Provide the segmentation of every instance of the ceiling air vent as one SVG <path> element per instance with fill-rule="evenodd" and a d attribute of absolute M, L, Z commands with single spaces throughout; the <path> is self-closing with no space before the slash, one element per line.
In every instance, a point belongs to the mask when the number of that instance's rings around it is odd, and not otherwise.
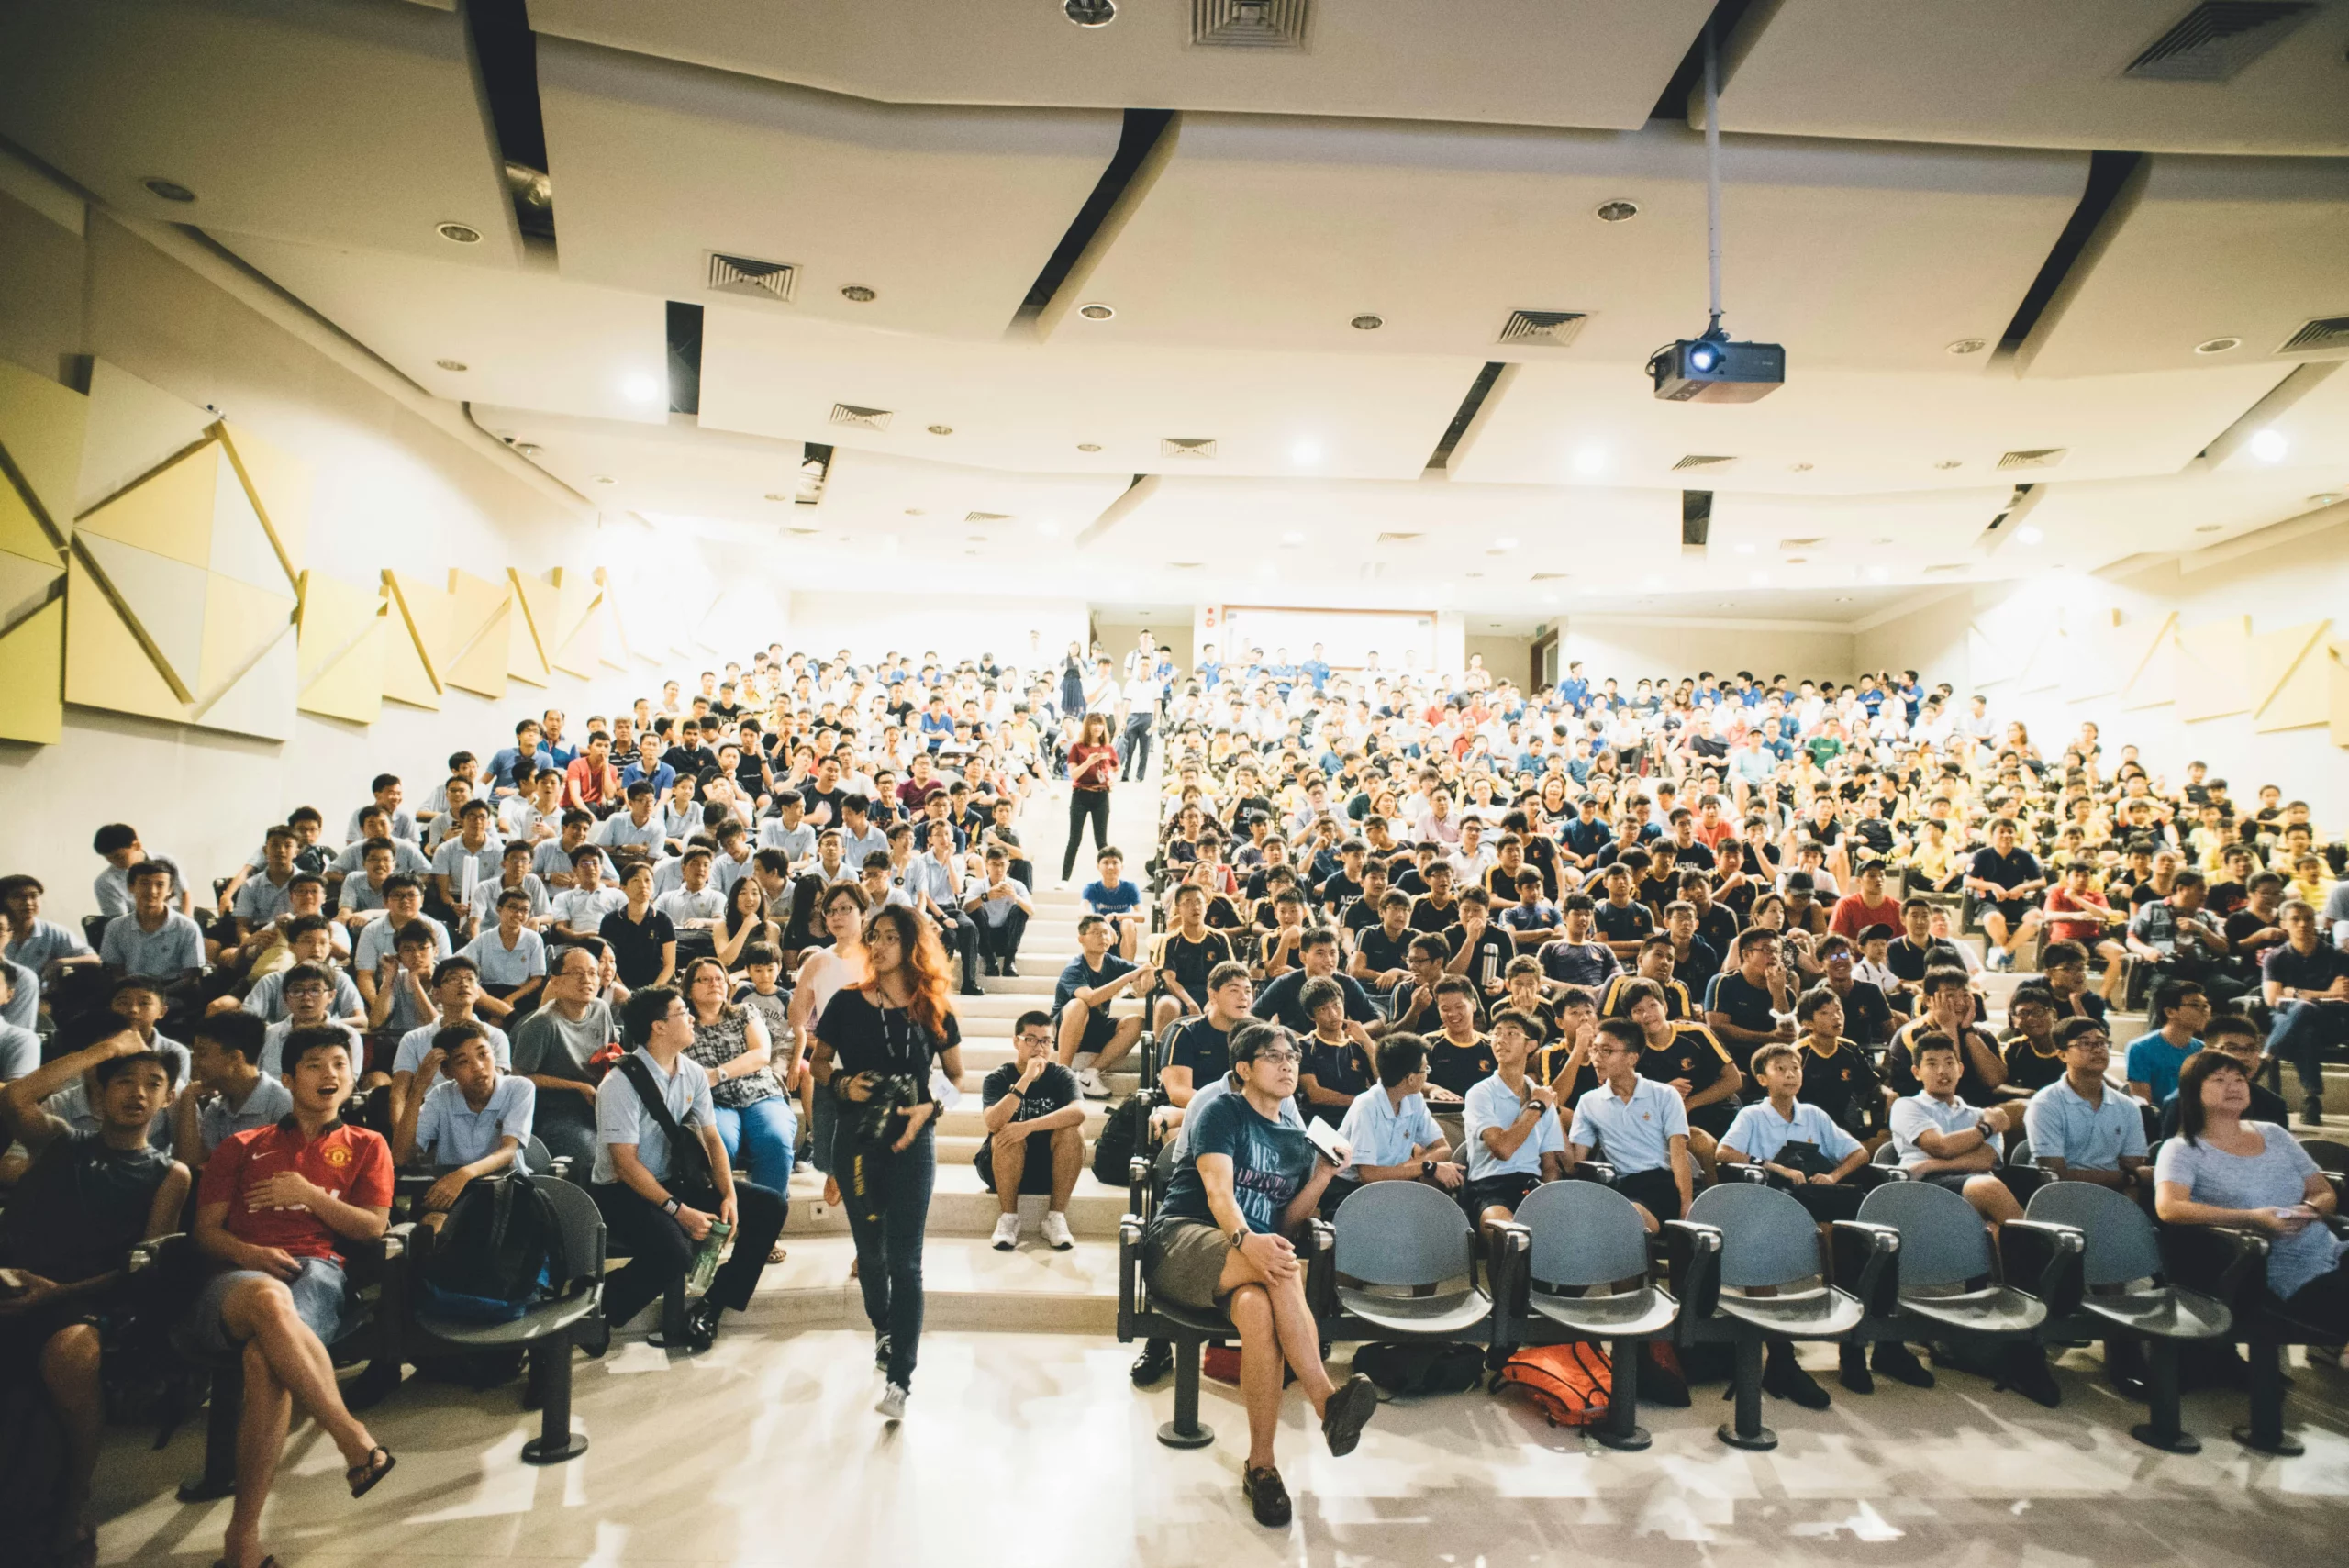
<path fill-rule="evenodd" d="M 1193 571 L 1201 570 L 1205 563 L 1200 562 L 1169 562 L 1166 570 L 1174 571 Z"/>
<path fill-rule="evenodd" d="M 785 530 L 792 536 L 797 538 L 806 538 L 818 536 L 824 530 L 815 528 L 793 527 Z"/>
<path fill-rule="evenodd" d="M 1690 454 L 1685 456 L 1673 465 L 1675 472 L 1720 470 L 1734 463 L 1737 460 L 1735 456 Z"/>
<path fill-rule="evenodd" d="M 1310 0 L 1192 0 L 1190 43 L 1198 47 L 1303 50 Z"/>
<path fill-rule="evenodd" d="M 1426 536 L 1420 532 L 1381 532 L 1375 536 L 1375 543 L 1378 545 L 1397 545 L 1419 541 Z"/>
<path fill-rule="evenodd" d="M 1566 311 L 1518 309 L 1512 311 L 1503 323 L 1497 339 L 1497 343 L 1563 348 L 1572 345 L 1587 318 L 1587 313 Z"/>
<path fill-rule="evenodd" d="M 2166 81 L 2222 82 L 2230 79 L 2295 30 L 2318 7 L 2315 0 L 2204 0 L 2145 49 L 2121 73 L 2129 77 Z"/>
<path fill-rule="evenodd" d="M 1187 439 L 1165 438 L 1161 440 L 1162 456 L 1181 459 L 1211 459 L 1217 456 L 1217 440 L 1210 439 Z"/>
<path fill-rule="evenodd" d="M 2310 319 L 2283 343 L 2277 351 L 2285 354 L 2309 354 L 2332 351 L 2349 350 L 2349 316 Z"/>
<path fill-rule="evenodd" d="M 830 424 L 862 428 L 880 431 L 887 430 L 895 412 L 842 404 L 834 404 L 829 417 Z"/>
<path fill-rule="evenodd" d="M 1778 539 L 1776 549 L 1782 552 L 1809 550 L 1822 546 L 1826 541 L 1823 537 L 1790 538 Z"/>
<path fill-rule="evenodd" d="M 2050 468 L 2059 465 L 2067 453 L 2068 449 L 2013 450 L 2002 455 L 1996 467 L 2000 471 L 2009 470 Z"/>
<path fill-rule="evenodd" d="M 966 513 L 965 521 L 966 525 L 978 525 L 996 523 L 1010 520 L 1011 515 L 980 511 L 971 511 Z"/>
<path fill-rule="evenodd" d="M 1534 573 L 1530 580 L 1535 583 L 1552 582 L 1568 580 L 1573 574 L 1562 572 Z"/>
<path fill-rule="evenodd" d="M 797 270 L 792 264 L 712 252 L 707 254 L 707 287 L 713 292 L 788 303 L 793 299 Z"/>
<path fill-rule="evenodd" d="M 1967 563 L 1960 562 L 1930 563 L 1921 568 L 1920 574 L 1927 576 L 1943 576 L 1961 573 L 1967 570 Z"/>

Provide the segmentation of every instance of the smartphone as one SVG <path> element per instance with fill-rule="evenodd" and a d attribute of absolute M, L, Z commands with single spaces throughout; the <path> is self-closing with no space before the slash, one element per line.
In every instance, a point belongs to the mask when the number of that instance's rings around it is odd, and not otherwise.
<path fill-rule="evenodd" d="M 1332 1164 L 1342 1166 L 1347 1162 L 1348 1151 L 1336 1131 L 1325 1122 L 1316 1119 L 1307 1122 L 1306 1131 L 1310 1141 Z"/>

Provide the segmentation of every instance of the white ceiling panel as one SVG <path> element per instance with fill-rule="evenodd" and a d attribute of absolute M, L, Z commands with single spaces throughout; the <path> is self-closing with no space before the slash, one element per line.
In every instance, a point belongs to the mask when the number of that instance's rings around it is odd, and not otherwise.
<path fill-rule="evenodd" d="M 2322 374 L 2322 379 L 2289 406 L 2264 420 L 2251 437 L 2272 431 L 2271 437 L 2241 440 L 2219 466 L 2221 472 L 2246 476 L 2276 474 L 2279 483 L 2310 491 L 2349 491 L 2349 366 L 2335 362 L 2303 373 Z"/>
<path fill-rule="evenodd" d="M 379 252 L 344 250 L 235 234 L 216 237 L 257 269 L 432 394 L 454 400 L 529 406 L 560 413 L 664 423 L 668 400 L 663 303 L 656 298 L 593 287 L 529 272 L 500 272 Z"/>
<path fill-rule="evenodd" d="M 2349 72 L 2343 68 L 2349 6 L 2325 6 L 2225 82 L 2144 80 L 2122 72 L 2194 6 L 2185 0 L 1780 0 L 1756 7 L 1738 31 L 1736 53 L 1721 99 L 1722 125 L 1731 130 L 1978 144 L 2175 151 L 2349 153 Z"/>
<path fill-rule="evenodd" d="M 2160 479 L 2051 486 L 2028 513 L 2028 523 L 2040 531 L 2043 540 L 2031 554 L 2053 565 L 2091 569 L 2136 553 L 2192 551 L 2320 509 L 2305 476 L 2273 473 L 2196 473 Z M 2011 544 L 2001 555 L 2022 554 Z"/>
<path fill-rule="evenodd" d="M 540 40 L 538 58 L 563 272 L 573 277 L 690 300 L 704 296 L 709 250 L 789 263 L 798 269 L 794 303 L 771 308 L 887 330 L 999 337 L 1109 161 L 1120 136 L 1120 116 L 1096 110 L 893 106 L 555 39 Z M 851 284 L 875 291 L 871 303 L 852 304 L 839 292 Z"/>
<path fill-rule="evenodd" d="M 1423 357 L 1380 359 L 1178 348 L 978 343 L 883 334 L 731 306 L 709 310 L 703 338 L 701 424 L 709 427 L 960 463 L 1047 472 L 1124 473 L 1189 468 L 1221 474 L 1337 474 L 1372 478 L 1416 478 L 1479 369 L 1476 361 Z M 836 404 L 889 412 L 886 431 L 830 423 Z M 1163 456 L 1163 439 L 1216 440 L 1218 455 L 1208 460 Z"/>
<path fill-rule="evenodd" d="M 417 254 L 468 264 L 514 265 L 521 252 L 485 110 L 476 88 L 461 17 L 426 7 L 363 0 L 75 0 L 70 5 L 15 5 L 0 9 L 0 132 L 122 211 L 160 221 Z M 147 179 L 168 180 L 195 194 L 193 204 L 161 199 L 144 188 Z M 476 244 L 452 244 L 435 232 L 441 222 L 461 222 L 484 237 Z"/>
<path fill-rule="evenodd" d="M 2121 214 L 2068 300 L 2036 330 L 2027 348 L 2029 376 L 2071 376 L 2266 361 L 2284 366 L 2276 351 L 2311 317 L 2349 316 L 2349 159 L 2165 157 L 2152 159 L 2140 196 Z M 2209 355 L 2197 354 L 2196 346 L 2224 336 L 2242 339 L 2240 348 Z M 2349 101 L 2349 70 L 2339 89 Z"/>
<path fill-rule="evenodd" d="M 1642 362 L 1658 343 L 1703 329 L 1707 299 L 1705 157 L 1701 136 L 1663 122 L 1628 133 L 1185 114 L 1171 159 L 1077 294 L 1119 312 L 1106 323 L 1064 317 L 1057 337 L 1119 343 L 1166 341 L 1353 351 L 1471 353 L 1486 358 Z M 1797 367 L 1839 364 L 1966 374 L 1982 361 L 1951 357 L 1946 345 L 1961 337 L 1998 339 L 2076 204 L 2087 172 L 2084 154 L 1731 137 L 1723 145 L 1725 296 L 1737 334 L 1785 343 Z M 1586 312 L 1590 317 L 1568 349 L 1498 344 L 1503 321 L 1518 308 Z M 1594 209 L 1614 199 L 1639 205 L 1629 221 L 1601 222 Z M 1383 318 L 1375 332 L 1349 326 L 1362 313 Z"/>
<path fill-rule="evenodd" d="M 1680 484 L 1718 491 L 1776 490 L 1804 494 L 1962 489 L 2018 480 L 2074 481 L 2176 473 L 2270 389 L 2282 372 L 2271 364 L 2055 380 L 2019 380 L 1998 373 L 1932 377 L 1843 370 L 1807 370 L 1795 360 L 1784 387 L 1753 404 L 1701 406 L 1657 402 L 1639 371 L 1592 366 L 1521 365 L 1503 384 L 1453 470 L 1460 479 L 1509 483 Z M 2054 466 L 2000 472 L 1997 465 L 2007 452 L 2052 449 L 2066 453 Z M 1733 465 L 1676 474 L 1672 465 L 1687 455 L 1735 457 Z"/>
<path fill-rule="evenodd" d="M 1126 0 L 1113 26 L 1082 29 L 1068 23 L 1057 0 L 892 0 L 882 21 L 869 0 L 741 0 L 716 6 L 699 0 L 531 0 L 532 26 L 551 34 L 891 102 L 1190 108 L 1633 128 L 1645 119 L 1710 11 L 1709 0 L 1311 0 L 1304 50 L 1197 48 L 1189 43 L 1190 5 L 1174 0 Z"/>

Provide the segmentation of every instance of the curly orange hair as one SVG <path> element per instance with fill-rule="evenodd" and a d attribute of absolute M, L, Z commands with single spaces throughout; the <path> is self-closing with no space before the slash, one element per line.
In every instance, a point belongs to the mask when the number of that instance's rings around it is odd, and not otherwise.
<path fill-rule="evenodd" d="M 884 905 L 873 910 L 866 921 L 865 940 L 869 947 L 873 933 L 883 925 L 890 927 L 898 940 L 901 961 L 912 975 L 913 987 L 907 1009 L 915 1021 L 934 1038 L 942 1040 L 952 995 L 951 965 L 942 944 L 930 924 L 901 905 Z M 876 975 L 862 987 L 871 1000 L 880 1006 Z"/>

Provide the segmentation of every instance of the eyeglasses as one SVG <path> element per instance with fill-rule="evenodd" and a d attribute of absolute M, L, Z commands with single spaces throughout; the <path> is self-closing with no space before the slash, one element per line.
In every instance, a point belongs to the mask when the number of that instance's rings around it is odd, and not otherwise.
<path fill-rule="evenodd" d="M 1258 1065 L 1275 1065 L 1296 1064 L 1302 1060 L 1298 1053 L 1285 1050 L 1259 1051 L 1252 1059 Z"/>

